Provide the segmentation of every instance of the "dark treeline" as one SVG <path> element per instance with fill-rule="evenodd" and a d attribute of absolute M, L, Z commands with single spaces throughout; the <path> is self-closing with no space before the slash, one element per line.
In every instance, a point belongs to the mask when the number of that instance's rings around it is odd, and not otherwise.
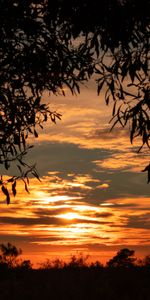
<path fill-rule="evenodd" d="M 48 259 L 42 263 L 39 264 L 39 270 L 60 269 L 79 269 L 83 268 L 92 269 L 98 269 L 119 268 L 128 269 L 140 267 L 146 267 L 150 268 L 150 255 L 145 256 L 143 259 L 138 259 L 135 255 L 135 251 L 127 248 L 122 248 L 124 249 L 119 250 L 114 257 L 107 261 L 105 266 L 98 260 L 94 262 L 89 263 L 88 261 L 89 255 L 84 255 L 82 252 L 76 255 L 71 255 L 69 262 L 64 261 L 60 258 L 52 260 Z M 22 254 L 22 250 L 8 242 L 7 244 L 0 244 L 0 272 L 6 270 L 6 271 L 11 270 L 26 270 L 24 271 L 32 270 L 32 264 L 30 260 L 23 260 L 18 257 Z"/>
<path fill-rule="evenodd" d="M 3 300 L 33 299 L 72 300 L 76 299 L 79 300 L 97 299 L 108 300 L 150 300 L 150 255 L 141 260 L 137 259 L 134 254 L 134 250 L 130 250 L 126 248 L 122 249 L 111 259 L 103 266 L 99 261 L 91 263 L 88 263 L 88 257 L 81 254 L 77 256 L 73 255 L 67 263 L 60 259 L 52 261 L 47 260 L 46 262 L 40 265 L 38 269 L 33 269 L 30 260 L 22 261 L 17 258 L 22 251 L 9 243 L 6 245 L 1 245 L 0 266 L 0 299 Z"/>

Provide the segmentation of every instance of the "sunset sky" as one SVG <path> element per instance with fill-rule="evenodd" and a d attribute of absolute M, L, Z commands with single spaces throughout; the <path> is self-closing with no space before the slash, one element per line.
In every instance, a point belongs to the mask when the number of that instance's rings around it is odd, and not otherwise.
<path fill-rule="evenodd" d="M 57 257 L 67 259 L 72 254 L 78 253 L 89 254 L 92 260 L 99 259 L 104 262 L 114 255 L 120 248 L 127 247 L 136 251 L 136 255 L 145 255 L 150 254 L 150 187 L 147 183 L 146 173 L 140 172 L 149 161 L 149 156 L 146 152 L 137 154 L 138 144 L 130 145 L 128 129 L 116 128 L 110 133 L 111 104 L 109 108 L 104 104 L 103 95 L 97 97 L 96 84 L 92 81 L 85 86 L 81 87 L 81 94 L 73 97 L 70 92 L 66 90 L 66 97 L 45 94 L 44 101 L 50 102 L 50 107 L 62 114 L 62 120 L 58 121 L 56 125 L 50 122 L 40 134 L 38 139 L 30 141 L 35 144 L 28 157 L 28 161 L 37 163 L 37 168 L 41 178 L 41 183 L 33 177 L 30 181 L 30 194 L 25 193 L 23 185 L 18 183 L 18 193 L 16 197 L 11 196 L 11 204 L 7 206 L 3 195 L 1 193 L 0 236 L 0 243 L 10 242 L 23 250 L 23 257 L 29 258 L 34 263 L 43 261 L 47 258 L 53 259 Z M 16 170 L 11 170 L 13 176 Z"/>

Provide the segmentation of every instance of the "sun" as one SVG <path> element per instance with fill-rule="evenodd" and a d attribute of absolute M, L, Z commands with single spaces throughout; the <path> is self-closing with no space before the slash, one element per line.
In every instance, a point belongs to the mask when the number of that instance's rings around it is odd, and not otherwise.
<path fill-rule="evenodd" d="M 71 220 L 79 218 L 80 216 L 78 213 L 71 212 L 65 213 L 57 216 L 60 218 L 67 219 L 67 220 Z"/>

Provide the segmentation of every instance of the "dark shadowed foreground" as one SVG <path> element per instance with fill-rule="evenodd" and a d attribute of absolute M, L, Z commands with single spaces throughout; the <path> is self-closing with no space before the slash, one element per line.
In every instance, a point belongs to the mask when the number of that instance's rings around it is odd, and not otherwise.
<path fill-rule="evenodd" d="M 78 300 L 96 299 L 109 300 L 150 300 L 150 268 L 143 267 L 139 267 L 131 269 L 114 269 L 98 267 L 82 268 L 78 267 L 78 268 L 31 270 L 9 270 L 0 274 L 0 300 L 11 300 L 42 299 L 47 300 L 45 299 Z"/>
<path fill-rule="evenodd" d="M 21 249 L 18 249 L 9 243 L 5 245 L 1 243 L 0 268 L 0 300 L 39 300 L 53 299 L 70 300 L 86 300 L 90 299 L 115 300 L 150 300 L 150 255 L 147 256 L 142 260 L 137 259 L 134 255 L 134 251 L 127 248 L 119 250 L 115 256 L 107 262 L 105 268 L 99 261 L 88 264 L 87 262 L 88 256 L 83 256 L 81 253 L 78 257 L 73 255 L 68 263 L 58 259 L 52 262 L 48 260 L 38 269 L 33 269 L 30 260 L 19 261 L 18 257 L 21 253 Z"/>

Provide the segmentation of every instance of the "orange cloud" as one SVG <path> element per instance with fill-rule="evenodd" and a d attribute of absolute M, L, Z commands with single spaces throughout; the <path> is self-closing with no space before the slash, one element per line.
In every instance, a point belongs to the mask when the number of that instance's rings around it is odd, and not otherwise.
<path fill-rule="evenodd" d="M 104 160 L 94 161 L 95 164 L 101 168 L 102 167 L 106 169 L 119 170 L 129 170 L 132 172 L 141 172 L 141 171 L 144 167 L 144 166 L 149 164 L 149 155 L 148 153 L 144 155 L 141 152 L 140 154 L 135 152 L 123 152 L 112 154 L 111 157 L 107 158 Z"/>

